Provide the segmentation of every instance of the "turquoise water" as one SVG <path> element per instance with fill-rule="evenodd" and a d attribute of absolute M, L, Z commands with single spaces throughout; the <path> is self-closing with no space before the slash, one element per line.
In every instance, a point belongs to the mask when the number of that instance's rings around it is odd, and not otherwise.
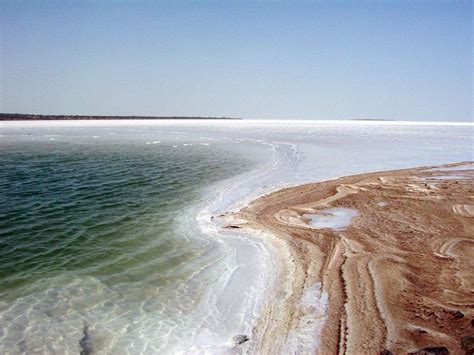
<path fill-rule="evenodd" d="M 235 153 L 201 147 L 184 150 L 165 144 L 153 149 L 141 144 L 102 144 L 88 145 L 50 143 L 20 143 L 3 146 L 0 155 L 0 281 L 0 307 L 3 328 L 0 335 L 1 350 L 14 352 L 76 352 L 83 325 L 92 326 L 100 336 L 95 341 L 95 350 L 119 351 L 144 336 L 147 327 L 166 331 L 166 321 L 171 329 L 183 314 L 191 311 L 195 300 L 186 299 L 187 287 L 197 268 L 205 266 L 213 258 L 204 256 L 213 246 L 179 232 L 176 221 L 190 205 L 198 203 L 202 197 L 202 189 L 217 181 L 237 174 L 249 168 L 250 163 Z M 131 351 L 147 351 L 143 344 L 136 344 Z M 140 323 L 134 331 L 134 323 Z"/>

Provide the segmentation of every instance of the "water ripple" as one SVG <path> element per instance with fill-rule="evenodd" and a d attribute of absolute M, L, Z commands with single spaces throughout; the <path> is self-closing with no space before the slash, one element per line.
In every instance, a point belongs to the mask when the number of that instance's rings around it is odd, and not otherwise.
<path fill-rule="evenodd" d="M 199 244 L 174 229 L 175 219 L 187 205 L 200 199 L 200 190 L 208 184 L 236 173 L 246 167 L 236 156 L 190 150 L 178 152 L 164 143 L 156 151 L 133 145 L 59 146 L 58 140 L 54 145 L 33 146 L 24 144 L 0 152 L 0 204 L 0 282 L 0 353 L 39 352 L 76 353 L 84 322 L 90 325 L 90 332 L 100 335 L 94 345 L 100 350 L 120 349 L 126 343 L 130 353 L 148 350 L 159 351 L 161 345 L 145 340 L 143 333 L 154 339 L 163 338 L 179 325 L 181 314 L 193 310 L 195 299 L 184 301 L 182 292 L 189 292 L 186 281 L 212 261 L 201 256 L 210 243 Z M 179 297 L 183 302 L 174 302 Z"/>

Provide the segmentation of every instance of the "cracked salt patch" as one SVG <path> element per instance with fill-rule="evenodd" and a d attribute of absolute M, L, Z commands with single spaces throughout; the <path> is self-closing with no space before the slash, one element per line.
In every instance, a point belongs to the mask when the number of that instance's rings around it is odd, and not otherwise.
<path fill-rule="evenodd" d="M 345 229 L 348 225 L 349 226 L 353 218 L 359 215 L 358 211 L 348 208 L 330 208 L 319 211 L 317 214 L 305 214 L 302 216 L 310 220 L 308 222 L 312 227 L 319 228 L 327 228 L 339 230 Z"/>

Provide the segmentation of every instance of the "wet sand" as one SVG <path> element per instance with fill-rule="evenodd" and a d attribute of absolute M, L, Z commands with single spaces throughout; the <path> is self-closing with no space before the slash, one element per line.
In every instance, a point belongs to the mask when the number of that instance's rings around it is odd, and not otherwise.
<path fill-rule="evenodd" d="M 276 236 L 287 261 L 279 267 L 279 281 L 275 287 L 274 299 L 269 301 L 252 335 L 248 351 L 270 353 L 298 351 L 313 350 L 321 354 L 393 354 L 415 352 L 428 347 L 456 354 L 470 353 L 474 334 L 474 162 L 363 174 L 345 177 L 330 181 L 286 188 L 258 198 L 236 214 L 228 217 L 229 228 L 247 228 L 266 232 Z M 323 228 L 313 221 L 321 217 Z M 304 301 L 312 296 L 316 298 L 313 303 Z M 333 216 L 336 224 L 331 227 Z"/>

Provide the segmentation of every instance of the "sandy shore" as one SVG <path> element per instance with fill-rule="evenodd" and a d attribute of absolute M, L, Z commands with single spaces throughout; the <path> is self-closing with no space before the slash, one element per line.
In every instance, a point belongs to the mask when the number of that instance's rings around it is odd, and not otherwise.
<path fill-rule="evenodd" d="M 472 353 L 474 326 L 474 162 L 373 173 L 345 177 L 330 181 L 286 188 L 259 198 L 228 219 L 228 228 L 247 228 L 268 232 L 278 237 L 287 261 L 280 269 L 280 281 L 276 286 L 274 299 L 270 300 L 251 337 L 247 351 L 262 353 L 281 353 L 318 352 L 322 354 L 391 354 L 415 352 L 428 347 L 427 351 L 449 352 L 456 354 Z"/>

